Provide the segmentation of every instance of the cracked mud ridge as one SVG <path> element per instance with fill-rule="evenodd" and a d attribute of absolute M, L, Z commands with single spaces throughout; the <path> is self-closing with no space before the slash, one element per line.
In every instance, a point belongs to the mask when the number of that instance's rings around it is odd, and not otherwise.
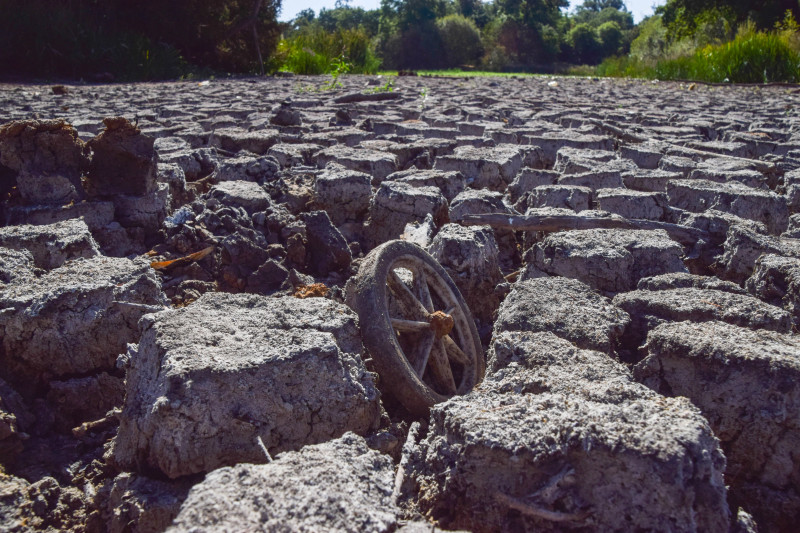
<path fill-rule="evenodd" d="M 338 91 L 315 90 L 325 79 L 296 77 L 128 85 L 0 86 L 0 530 L 97 532 L 268 531 L 556 531 L 795 532 L 800 516 L 800 91 L 792 87 L 727 87 L 619 80 L 527 78 L 397 78 L 394 92 L 378 92 L 385 79 L 348 75 Z"/>

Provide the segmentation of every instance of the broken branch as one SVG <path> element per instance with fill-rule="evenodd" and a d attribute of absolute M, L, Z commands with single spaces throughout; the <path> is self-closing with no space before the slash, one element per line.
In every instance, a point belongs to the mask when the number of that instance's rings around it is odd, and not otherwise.
<path fill-rule="evenodd" d="M 495 494 L 495 499 L 500 503 L 529 516 L 539 518 L 553 522 L 579 522 L 584 520 L 591 514 L 587 511 L 576 513 L 568 513 L 546 510 L 523 502 L 498 491 Z"/>

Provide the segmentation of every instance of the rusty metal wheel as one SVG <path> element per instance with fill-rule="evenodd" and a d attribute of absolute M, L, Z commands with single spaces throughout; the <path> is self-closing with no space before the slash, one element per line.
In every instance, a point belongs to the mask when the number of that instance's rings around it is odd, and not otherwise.
<path fill-rule="evenodd" d="M 350 302 L 359 315 L 363 342 L 375 363 L 384 388 L 392 394 L 412 413 L 426 415 L 431 406 L 452 396 L 466 394 L 482 379 L 485 371 L 484 355 L 472 315 L 455 284 L 443 268 L 426 252 L 417 245 L 403 241 L 391 241 L 374 249 L 364 260 L 351 289 Z"/>

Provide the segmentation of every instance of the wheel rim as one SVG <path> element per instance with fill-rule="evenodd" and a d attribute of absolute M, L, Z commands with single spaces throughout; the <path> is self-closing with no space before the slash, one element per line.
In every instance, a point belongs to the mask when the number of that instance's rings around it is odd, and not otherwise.
<path fill-rule="evenodd" d="M 383 311 L 397 351 L 402 355 L 412 374 L 424 386 L 439 396 L 446 397 L 469 392 L 477 380 L 477 354 L 469 322 L 469 318 L 452 289 L 433 267 L 417 256 L 408 254 L 396 258 L 388 267 L 384 286 Z"/>

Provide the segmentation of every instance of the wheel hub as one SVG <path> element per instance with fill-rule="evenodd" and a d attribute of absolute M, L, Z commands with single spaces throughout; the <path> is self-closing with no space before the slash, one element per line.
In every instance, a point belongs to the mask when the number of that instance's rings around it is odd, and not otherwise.
<path fill-rule="evenodd" d="M 441 311 L 435 311 L 429 315 L 430 328 L 435 334 L 438 339 L 449 334 L 453 330 L 455 323 L 453 317 Z"/>

